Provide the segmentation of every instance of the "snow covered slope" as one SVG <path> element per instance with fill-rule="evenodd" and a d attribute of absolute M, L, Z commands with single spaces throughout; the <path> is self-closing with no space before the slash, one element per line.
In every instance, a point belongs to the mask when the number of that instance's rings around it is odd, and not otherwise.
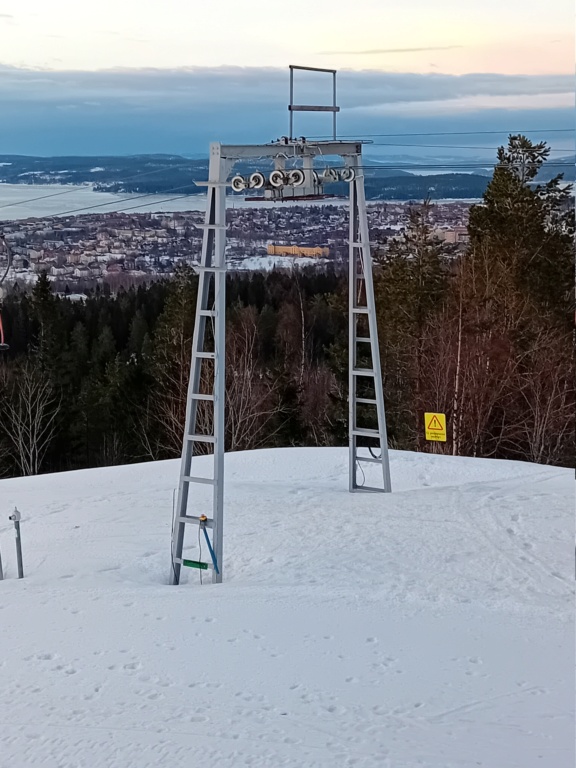
<path fill-rule="evenodd" d="M 571 768 L 573 764 L 573 472 L 536 465 L 392 452 L 393 495 L 348 494 L 346 449 L 289 449 L 230 454 L 226 459 L 225 584 L 199 586 L 199 572 L 186 570 L 188 582 L 177 588 L 167 586 L 172 492 L 178 476 L 178 461 L 0 481 L 0 540 L 7 578 L 0 585 L 0 768 L 195 768 L 199 766 L 277 768 Z M 6 520 L 15 503 L 21 511 L 26 579 L 16 581 L 11 524 Z"/>

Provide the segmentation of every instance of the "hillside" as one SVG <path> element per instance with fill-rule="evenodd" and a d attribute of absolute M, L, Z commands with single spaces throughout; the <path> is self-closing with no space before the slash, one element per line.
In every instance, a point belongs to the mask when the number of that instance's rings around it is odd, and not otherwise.
<path fill-rule="evenodd" d="M 175 765 L 272 768 L 570 768 L 574 762 L 573 731 L 573 516 L 574 472 L 522 463 L 392 452 L 393 495 L 348 494 L 346 449 L 291 448 L 229 454 L 226 459 L 225 584 L 200 586 L 198 571 L 186 572 L 187 582 L 178 588 L 167 586 L 172 496 L 180 465 L 171 461 L 0 481 L 3 516 L 0 522 L 0 544 L 7 577 L 0 586 L 0 768 L 167 768 Z M 16 581 L 12 530 L 7 516 L 15 504 L 21 510 L 26 579 Z M 208 496 L 197 498 L 198 508 L 204 510 Z"/>
<path fill-rule="evenodd" d="M 208 160 L 169 155 L 70 157 L 43 157 L 0 155 L 0 183 L 25 184 L 91 184 L 96 191 L 120 193 L 166 194 L 176 191 L 180 194 L 205 194 L 205 188 L 196 186 L 195 181 L 206 181 Z M 367 199 L 395 200 L 421 199 L 429 194 L 434 198 L 480 198 L 489 179 L 480 170 L 477 175 L 467 173 L 417 174 L 404 170 L 394 162 L 387 168 L 367 159 L 365 168 Z M 240 162 L 235 167 L 236 172 L 248 174 L 256 170 L 268 171 L 274 166 L 268 161 Z M 336 183 L 327 187 L 326 191 L 338 196 L 348 194 L 348 184 Z"/>
<path fill-rule="evenodd" d="M 202 194 L 205 190 L 193 183 L 207 179 L 208 159 L 158 154 L 159 155 L 42 157 L 14 155 L 0 155 L 0 183 L 25 184 L 91 184 L 96 191 L 119 193 L 165 194 L 176 190 L 180 194 Z M 425 166 L 407 160 L 397 161 L 389 158 L 386 162 L 367 157 L 365 161 L 366 193 L 368 199 L 379 200 L 436 199 L 451 198 L 460 199 L 481 198 L 491 175 L 489 160 L 484 168 L 476 161 L 467 165 L 462 161 L 454 161 L 452 172 L 444 160 L 445 173 L 427 173 Z M 566 156 L 555 159 L 545 164 L 537 180 L 543 184 L 561 171 L 567 181 L 574 181 L 574 156 Z M 261 160 L 256 163 L 245 161 L 237 164 L 235 171 L 246 174 L 259 170 L 266 172 L 272 168 L 271 162 Z M 325 190 L 337 196 L 345 196 L 348 192 L 346 183 L 335 183 Z M 459 163 L 463 169 L 458 173 Z"/>

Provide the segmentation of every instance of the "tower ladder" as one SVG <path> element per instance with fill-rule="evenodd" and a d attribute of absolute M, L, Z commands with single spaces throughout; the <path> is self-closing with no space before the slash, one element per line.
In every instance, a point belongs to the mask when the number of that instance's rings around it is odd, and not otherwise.
<path fill-rule="evenodd" d="M 190 374 L 177 502 L 173 523 L 171 584 L 179 584 L 182 565 L 212 571 L 212 582 L 219 583 L 223 579 L 223 514 L 225 365 L 225 300 L 226 278 L 225 247 L 226 213 L 225 182 L 228 164 L 220 155 L 220 144 L 211 144 L 206 214 L 200 263 L 196 270 L 199 274 Z M 200 526 L 207 538 L 212 562 L 204 563 L 184 558 L 185 531 L 188 525 Z M 194 515 L 189 512 L 189 506 L 199 501 L 189 491 L 207 485 L 212 487 L 211 516 L 205 514 L 206 510 L 198 509 Z M 212 477 L 192 473 L 193 466 L 198 459 L 197 446 L 212 450 Z M 204 429 L 200 423 L 199 416 L 203 416 Z M 211 333 L 206 333 L 209 320 Z M 208 537 L 211 530 L 211 547 Z"/>
<path fill-rule="evenodd" d="M 354 169 L 354 177 L 350 184 L 349 251 L 349 491 L 391 492 L 391 481 L 383 389 L 378 338 L 371 255 L 363 171 L 360 164 L 361 156 L 358 152 L 349 161 L 349 166 Z M 379 464 L 382 472 L 382 485 L 367 486 L 361 463 Z M 380 456 L 359 454 L 359 441 L 375 445 Z M 366 427 L 360 423 L 362 417 L 369 418 L 371 425 Z M 363 483 L 359 482 L 358 471 L 362 471 Z"/>

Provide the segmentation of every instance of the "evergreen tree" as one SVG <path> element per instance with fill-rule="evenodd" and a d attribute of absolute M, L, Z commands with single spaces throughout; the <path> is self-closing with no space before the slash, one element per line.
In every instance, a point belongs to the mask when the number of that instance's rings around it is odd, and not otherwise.
<path fill-rule="evenodd" d="M 81 322 L 77 322 L 72 331 L 70 339 L 70 352 L 77 371 L 81 373 L 85 370 L 89 360 L 89 345 L 88 336 L 85 325 Z"/>
<path fill-rule="evenodd" d="M 116 343 L 111 329 L 109 325 L 105 325 L 102 329 L 98 337 L 93 346 L 91 358 L 95 371 L 103 371 L 108 363 L 109 363 L 116 357 Z"/>
<path fill-rule="evenodd" d="M 498 164 L 483 197 L 483 203 L 470 209 L 469 230 L 472 250 L 482 259 L 486 253 L 490 255 L 494 264 L 499 259 L 509 271 L 515 288 L 529 296 L 535 305 L 564 324 L 569 323 L 573 298 L 574 276 L 573 242 L 574 230 L 574 212 L 570 205 L 571 187 L 562 183 L 563 173 L 543 185 L 537 183 L 538 174 L 549 156 L 550 150 L 544 142 L 534 143 L 522 135 L 510 135 L 508 146 L 498 149 Z"/>
<path fill-rule="evenodd" d="M 42 272 L 32 291 L 32 314 L 35 325 L 35 337 L 33 341 L 40 363 L 43 367 L 52 372 L 56 371 L 64 345 L 63 330 L 57 300 L 52 291 L 46 272 Z"/>
<path fill-rule="evenodd" d="M 128 349 L 129 353 L 139 356 L 141 355 L 145 340 L 148 335 L 148 325 L 141 310 L 137 310 L 130 324 L 130 330 L 128 344 Z"/>

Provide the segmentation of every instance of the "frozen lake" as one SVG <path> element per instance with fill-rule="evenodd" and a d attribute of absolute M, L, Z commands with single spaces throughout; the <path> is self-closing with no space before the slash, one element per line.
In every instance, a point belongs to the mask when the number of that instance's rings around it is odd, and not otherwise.
<path fill-rule="evenodd" d="M 117 211 L 128 212 L 159 212 L 206 211 L 206 194 L 181 196 L 166 194 L 117 194 L 93 191 L 91 186 L 4 184 L 0 183 L 0 222 L 35 217 L 40 218 L 87 212 L 104 213 Z M 273 207 L 278 203 L 261 201 L 247 201 L 239 196 L 230 196 L 226 199 L 229 208 L 257 207 Z M 300 205 L 348 205 L 347 199 L 339 198 L 327 199 L 315 201 L 303 201 Z M 463 203 L 468 204 L 481 202 L 477 199 L 451 199 L 436 199 L 434 203 Z M 409 201 L 391 200 L 368 201 L 368 205 L 402 204 Z M 286 200 L 283 205 L 297 204 Z"/>
<path fill-rule="evenodd" d="M 50 217 L 83 212 L 87 209 L 102 213 L 118 211 L 133 212 L 153 212 L 206 211 L 206 194 L 201 194 L 182 197 L 168 194 L 115 194 L 104 192 L 96 192 L 89 186 L 83 186 L 8 184 L 0 184 L 0 221 L 5 221 L 35 217 Z M 274 206 L 273 202 L 246 202 L 242 197 L 228 197 L 228 207 Z M 307 200 L 306 204 L 346 204 L 346 200 L 337 199 L 320 201 L 313 203 Z"/>

